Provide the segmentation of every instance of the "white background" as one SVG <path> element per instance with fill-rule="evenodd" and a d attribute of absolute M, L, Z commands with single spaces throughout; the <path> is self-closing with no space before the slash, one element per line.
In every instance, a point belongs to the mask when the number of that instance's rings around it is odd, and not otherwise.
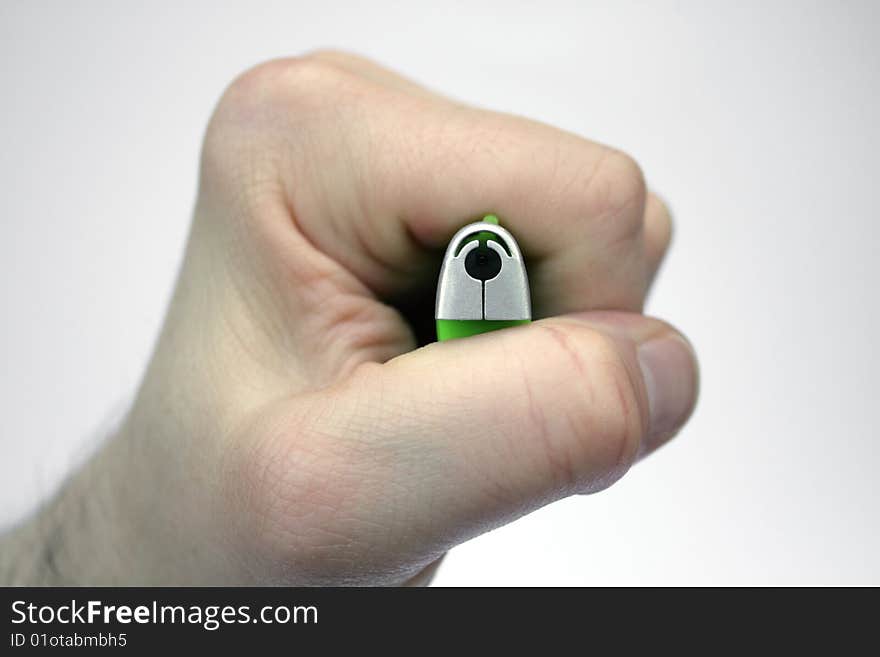
<path fill-rule="evenodd" d="M 880 149 L 880 4 L 867 2 L 437 2 L 365 2 L 57 3 L 7 1 L 0 3 L 0 371 L 0 521 L 14 520 L 51 492 L 65 471 L 88 453 L 113 413 L 124 411 L 149 355 L 178 266 L 194 196 L 200 135 L 217 98 L 233 75 L 261 60 L 328 45 L 358 51 L 463 100 L 540 119 L 627 150 L 642 163 L 650 184 L 669 200 L 676 217 L 676 240 L 648 310 L 681 326 L 694 341 L 702 361 L 702 396 L 694 419 L 679 438 L 602 495 L 569 499 L 454 550 L 439 573 L 438 584 L 649 584 L 880 583 L 880 507 L 878 414 L 880 233 L 877 154 Z"/>

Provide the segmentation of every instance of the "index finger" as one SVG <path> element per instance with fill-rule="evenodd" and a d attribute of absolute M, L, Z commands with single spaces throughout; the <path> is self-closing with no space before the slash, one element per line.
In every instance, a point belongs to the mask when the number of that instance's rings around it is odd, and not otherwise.
<path fill-rule="evenodd" d="M 460 105 L 429 93 L 416 92 L 373 64 L 365 75 L 362 62 L 355 68 L 317 57 L 270 63 L 248 73 L 232 86 L 215 120 L 228 125 L 231 116 L 238 126 L 253 127 L 248 118 L 260 116 L 260 129 L 268 133 L 254 140 L 260 143 L 259 165 L 281 169 L 260 176 L 278 178 L 286 205 L 307 242 L 340 264 L 380 296 L 392 296 L 424 284 L 436 269 L 442 247 L 460 226 L 492 211 L 517 238 L 529 262 L 537 316 L 597 308 L 640 309 L 647 284 L 643 228 L 646 193 L 643 174 L 633 159 L 618 151 L 535 121 Z M 279 212 L 274 220 L 289 223 Z"/>

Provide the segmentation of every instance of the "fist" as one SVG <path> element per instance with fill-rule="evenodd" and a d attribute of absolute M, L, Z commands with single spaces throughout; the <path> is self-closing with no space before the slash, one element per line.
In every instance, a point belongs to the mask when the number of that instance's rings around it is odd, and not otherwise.
<path fill-rule="evenodd" d="M 68 557 L 88 583 L 175 584 L 396 584 L 425 582 L 440 557 L 454 545 L 568 495 L 601 491 L 678 431 L 696 403 L 697 371 L 692 349 L 673 327 L 639 313 L 670 238 L 670 213 L 647 189 L 639 165 L 622 152 L 526 119 L 474 108 L 449 100 L 368 61 L 335 52 L 265 63 L 243 74 L 225 91 L 205 134 L 198 199 L 185 259 L 159 342 L 135 402 L 120 432 L 87 468 L 88 478 L 103 482 L 107 553 L 102 558 Z M 536 320 L 529 325 L 444 343 L 430 343 L 436 278 L 444 247 L 457 228 L 491 212 L 514 234 L 527 260 Z"/>

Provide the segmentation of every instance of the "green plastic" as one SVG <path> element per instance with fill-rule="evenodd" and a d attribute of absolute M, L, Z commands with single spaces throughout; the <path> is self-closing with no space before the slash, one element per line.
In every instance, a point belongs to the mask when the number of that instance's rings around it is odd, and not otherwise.
<path fill-rule="evenodd" d="M 437 319 L 436 324 L 437 337 L 438 341 L 442 341 L 472 336 L 497 330 L 530 323 L 530 319 L 514 320 L 471 320 Z M 482 221 L 496 225 L 501 225 L 497 215 L 490 214 L 483 217 Z M 494 237 L 493 233 L 481 232 L 476 235 L 475 239 L 479 239 L 482 244 L 488 239 Z"/>
<path fill-rule="evenodd" d="M 471 320 L 437 319 L 436 323 L 437 335 L 438 341 L 442 341 L 459 338 L 467 337 L 497 330 L 530 323 L 530 319 L 516 320 Z"/>

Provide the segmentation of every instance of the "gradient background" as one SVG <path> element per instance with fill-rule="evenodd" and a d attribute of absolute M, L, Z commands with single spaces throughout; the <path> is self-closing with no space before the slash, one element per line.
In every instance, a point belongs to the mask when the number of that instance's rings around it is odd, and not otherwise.
<path fill-rule="evenodd" d="M 671 584 L 880 583 L 880 506 L 878 416 L 880 229 L 877 207 L 880 100 L 880 3 L 862 2 L 405 2 L 230 2 L 226 3 L 32 2 L 2 0 L 0 7 L 0 292 L 0 400 L 0 523 L 19 518 L 53 490 L 64 473 L 88 455 L 114 416 L 123 413 L 147 360 L 174 281 L 194 199 L 200 138 L 212 108 L 230 78 L 260 60 L 330 45 L 363 53 L 462 100 L 543 120 L 628 151 L 641 162 L 651 186 L 668 199 L 676 218 L 676 239 L 647 310 L 680 326 L 693 339 L 702 361 L 702 397 L 693 420 L 680 437 L 603 494 L 566 500 L 454 550 L 439 573 L 437 584 Z"/>

